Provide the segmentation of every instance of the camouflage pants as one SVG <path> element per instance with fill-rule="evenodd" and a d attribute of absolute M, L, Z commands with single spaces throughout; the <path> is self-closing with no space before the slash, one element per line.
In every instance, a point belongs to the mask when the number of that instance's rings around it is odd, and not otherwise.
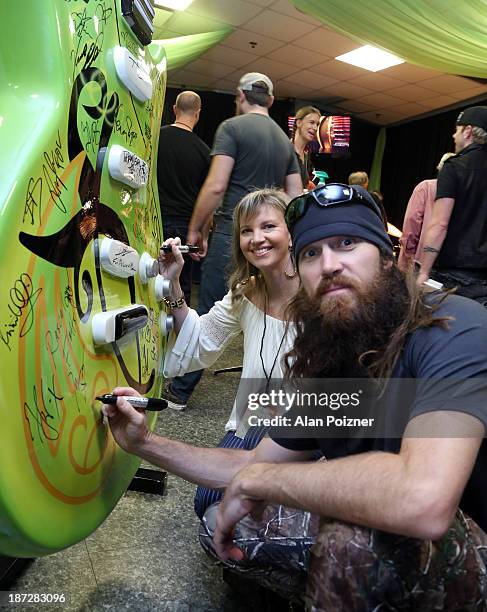
<path fill-rule="evenodd" d="M 435 541 L 414 539 L 328 520 L 323 520 L 311 557 L 307 590 L 307 599 L 313 612 L 329 611 L 366 612 L 377 610 L 395 610 L 422 611 L 441 610 L 462 612 L 487 610 L 487 536 L 474 522 L 459 511 L 447 534 L 441 540 Z"/>
<path fill-rule="evenodd" d="M 426 612 L 437 610 L 465 612 L 474 611 L 487 611 L 487 536 L 474 522 L 459 511 L 447 534 L 439 541 L 418 540 L 327 519 L 323 519 L 319 528 L 317 518 L 305 512 L 276 506 L 268 506 L 261 520 L 257 522 L 248 517 L 239 522 L 235 532 L 235 542 L 245 553 L 245 561 L 224 564 L 232 571 L 252 579 L 291 601 L 301 603 L 306 600 L 308 609 L 314 612 L 363 612 L 404 610 Z M 211 540 L 218 503 L 208 509 L 200 528 L 200 542 L 207 553 L 216 560 Z"/>

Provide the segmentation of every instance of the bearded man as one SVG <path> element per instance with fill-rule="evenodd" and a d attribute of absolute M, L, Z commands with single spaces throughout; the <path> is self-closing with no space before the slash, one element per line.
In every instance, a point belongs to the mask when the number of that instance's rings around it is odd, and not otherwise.
<path fill-rule="evenodd" d="M 313 610 L 436 609 L 479 610 L 486 606 L 487 503 L 484 483 L 487 464 L 487 447 L 483 439 L 487 417 L 487 313 L 479 304 L 458 296 L 424 292 L 413 277 L 403 276 L 392 259 L 392 247 L 375 203 L 365 189 L 332 183 L 291 201 L 286 216 L 302 286 L 290 309 L 298 336 L 287 361 L 290 378 L 375 378 L 388 381 L 416 379 L 416 387 L 399 422 L 403 424 L 400 434 L 393 418 L 403 398 L 395 385 L 387 385 L 380 396 L 386 402 L 385 427 L 370 439 L 339 440 L 328 438 L 325 429 L 315 437 L 283 437 L 283 428 L 273 430 L 252 452 L 229 449 L 200 449 L 149 433 L 144 416 L 122 399 L 105 409 L 114 436 L 123 448 L 194 482 L 227 491 L 216 514 L 213 546 L 225 563 L 241 562 L 244 555 L 233 539 L 236 524 L 268 502 L 305 510 L 321 517 L 321 526 L 313 549 L 307 587 L 307 599 Z M 309 462 L 318 448 L 328 460 Z M 132 393 L 129 389 L 116 389 L 116 395 Z"/>

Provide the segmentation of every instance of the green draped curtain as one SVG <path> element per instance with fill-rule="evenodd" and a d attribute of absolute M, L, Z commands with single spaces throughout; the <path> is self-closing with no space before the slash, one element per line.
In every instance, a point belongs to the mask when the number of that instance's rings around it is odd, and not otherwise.
<path fill-rule="evenodd" d="M 487 78 L 487 0 L 373 0 L 369 2 L 358 0 L 290 0 L 297 9 L 320 20 L 325 25 L 364 44 L 371 44 L 393 53 L 410 63 L 448 73 L 473 77 Z"/>
<path fill-rule="evenodd" d="M 369 190 L 374 191 L 381 191 L 381 173 L 383 156 L 386 142 L 386 128 L 382 127 L 379 132 L 376 142 L 376 146 L 369 179 Z"/>
<path fill-rule="evenodd" d="M 234 29 L 229 27 L 216 31 L 208 32 L 154 41 L 149 45 L 149 50 L 154 58 L 161 56 L 161 47 L 164 49 L 167 60 L 167 70 L 170 71 L 179 68 L 196 59 L 205 52 L 228 36 Z"/>

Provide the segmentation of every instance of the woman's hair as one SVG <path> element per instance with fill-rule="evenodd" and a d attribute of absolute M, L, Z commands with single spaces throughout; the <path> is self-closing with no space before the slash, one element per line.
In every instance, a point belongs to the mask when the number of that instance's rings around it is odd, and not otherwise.
<path fill-rule="evenodd" d="M 232 254 L 233 272 L 230 276 L 229 283 L 232 294 L 232 299 L 234 304 L 251 292 L 256 292 L 262 297 L 265 293 L 265 283 L 258 269 L 247 261 L 240 247 L 240 232 L 243 222 L 247 221 L 257 214 L 262 206 L 270 206 L 281 212 L 283 216 L 290 198 L 282 190 L 266 188 L 249 193 L 240 200 L 234 209 L 233 220 Z M 249 282 L 252 277 L 253 281 Z"/>
<path fill-rule="evenodd" d="M 297 131 L 297 121 L 302 119 L 310 114 L 316 114 L 321 117 L 321 111 L 315 107 L 311 106 L 306 106 L 297 110 L 295 114 L 295 119 L 293 129 L 293 134 L 292 138 L 293 142 Z"/>

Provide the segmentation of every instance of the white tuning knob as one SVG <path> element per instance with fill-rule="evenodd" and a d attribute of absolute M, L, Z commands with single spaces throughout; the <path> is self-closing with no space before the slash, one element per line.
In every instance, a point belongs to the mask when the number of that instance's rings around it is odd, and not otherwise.
<path fill-rule="evenodd" d="M 171 333 L 174 328 L 174 319 L 173 315 L 168 314 L 164 311 L 161 311 L 159 320 L 161 332 L 163 336 L 167 336 Z"/>
<path fill-rule="evenodd" d="M 158 274 L 155 280 L 154 288 L 156 300 L 159 302 L 166 298 L 170 296 L 171 292 L 171 281 L 159 274 Z"/>
<path fill-rule="evenodd" d="M 147 284 L 149 281 L 149 279 L 157 276 L 159 269 L 159 265 L 157 260 L 153 258 L 145 251 L 140 257 L 139 266 L 139 275 L 141 280 L 143 284 Z"/>

